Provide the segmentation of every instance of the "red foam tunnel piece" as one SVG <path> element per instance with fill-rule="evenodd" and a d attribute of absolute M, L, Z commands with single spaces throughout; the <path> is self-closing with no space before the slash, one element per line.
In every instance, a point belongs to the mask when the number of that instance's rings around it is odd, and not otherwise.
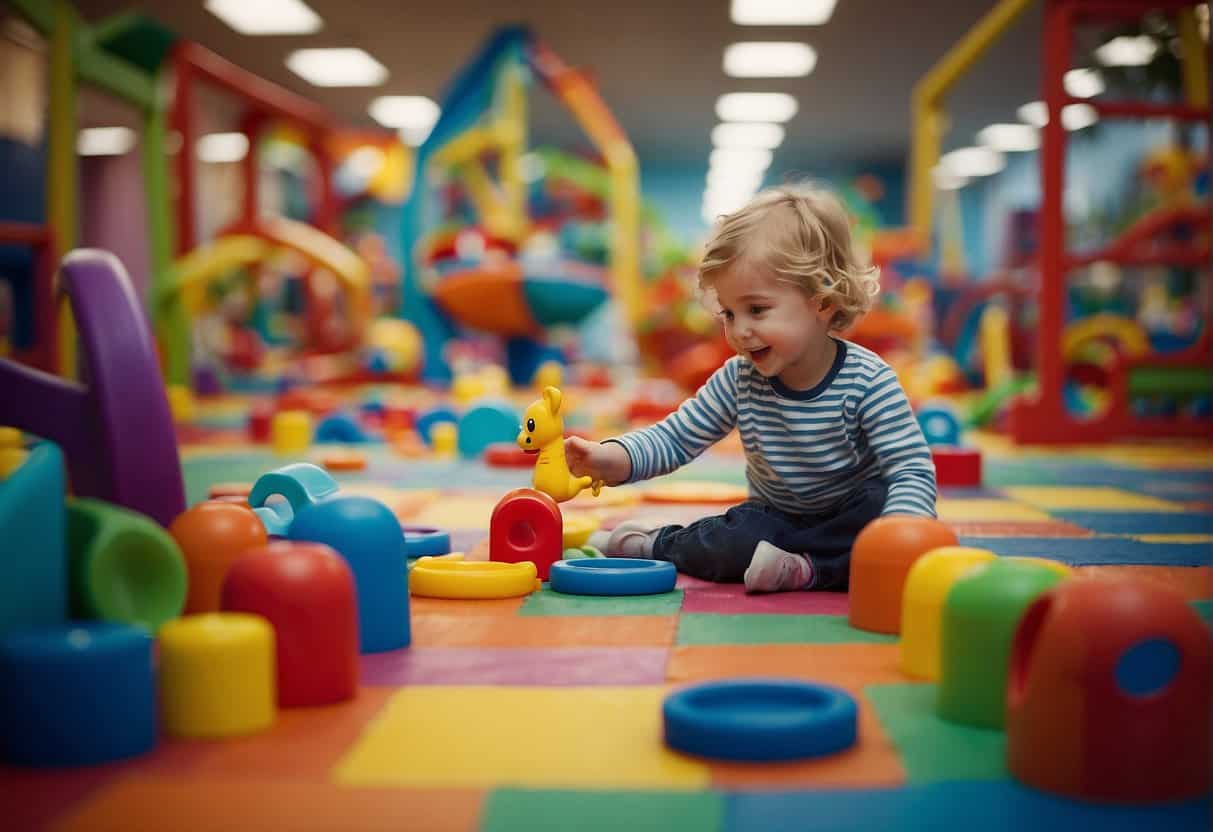
<path fill-rule="evenodd" d="M 547 580 L 552 564 L 561 559 L 563 552 L 563 519 L 557 503 L 548 495 L 530 488 L 519 488 L 506 493 L 493 510 L 490 523 L 490 560 L 516 563 L 530 560 L 535 564 L 540 580 Z"/>
<path fill-rule="evenodd" d="M 1019 780 L 1033 787 L 1079 799 L 1139 803 L 1181 800 L 1206 794 L 1210 783 L 1210 697 L 1213 692 L 1213 647 L 1202 620 L 1183 598 L 1165 585 L 1143 580 L 1077 578 L 1065 581 L 1035 601 L 1021 618 L 1012 647 L 1006 721 L 1008 767 Z"/>

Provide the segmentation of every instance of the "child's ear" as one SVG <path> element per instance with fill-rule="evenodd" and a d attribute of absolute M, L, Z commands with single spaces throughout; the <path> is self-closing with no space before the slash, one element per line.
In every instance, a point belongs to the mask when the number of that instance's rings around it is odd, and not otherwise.
<path fill-rule="evenodd" d="M 818 303 L 817 316 L 822 323 L 828 324 L 834 318 L 835 308 L 827 299 L 821 299 Z"/>
<path fill-rule="evenodd" d="M 543 397 L 551 413 L 555 416 L 559 411 L 562 399 L 561 391 L 555 387 L 549 386 L 544 389 L 543 393 Z"/>

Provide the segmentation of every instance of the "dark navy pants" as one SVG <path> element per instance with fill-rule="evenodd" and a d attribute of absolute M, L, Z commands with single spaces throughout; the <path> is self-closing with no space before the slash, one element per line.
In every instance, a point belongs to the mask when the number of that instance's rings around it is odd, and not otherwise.
<path fill-rule="evenodd" d="M 866 524 L 880 515 L 886 502 L 887 486 L 881 479 L 865 481 L 836 511 L 826 516 L 803 516 L 790 514 L 755 500 L 750 500 L 729 509 L 725 514 L 704 518 L 686 526 L 670 525 L 658 530 L 653 543 L 653 558 L 672 562 L 680 572 L 702 579 L 717 582 L 741 582 L 757 544 L 764 540 L 783 550 L 807 555 L 813 567 L 812 590 L 845 590 L 848 586 L 851 549 L 854 540 Z"/>

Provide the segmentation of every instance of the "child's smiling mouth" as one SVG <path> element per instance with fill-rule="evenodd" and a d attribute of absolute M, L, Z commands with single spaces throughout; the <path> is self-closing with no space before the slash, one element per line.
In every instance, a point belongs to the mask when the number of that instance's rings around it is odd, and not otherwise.
<path fill-rule="evenodd" d="M 758 363 L 759 362 L 770 354 L 771 349 L 768 345 L 760 348 L 748 351 L 752 362 Z"/>

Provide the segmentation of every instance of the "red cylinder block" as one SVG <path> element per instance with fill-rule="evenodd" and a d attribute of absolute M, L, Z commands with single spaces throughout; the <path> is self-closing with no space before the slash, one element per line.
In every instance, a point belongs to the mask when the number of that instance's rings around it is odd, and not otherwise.
<path fill-rule="evenodd" d="M 1213 692 L 1213 647 L 1203 622 L 1181 597 L 1162 584 L 1083 577 L 1063 582 L 1029 606 L 1017 629 L 1011 653 L 1006 726 L 1009 770 L 1021 781 L 1038 789 L 1077 798 L 1132 803 L 1180 800 L 1208 793 L 1210 778 L 1210 697 Z"/>
<path fill-rule="evenodd" d="M 506 493 L 495 507 L 490 520 L 490 560 L 505 562 L 531 561 L 535 564 L 540 580 L 548 580 L 551 564 L 561 559 L 563 552 L 563 524 L 562 515 L 556 502 L 546 494 L 530 488 L 519 488 Z"/>
<path fill-rule="evenodd" d="M 223 587 L 222 602 L 224 610 L 254 613 L 268 619 L 276 635 L 278 698 L 281 707 L 317 706 L 348 700 L 356 694 L 359 671 L 359 642 L 356 592 L 352 573 L 343 558 L 325 544 L 282 541 L 248 552 L 231 566 Z"/>

